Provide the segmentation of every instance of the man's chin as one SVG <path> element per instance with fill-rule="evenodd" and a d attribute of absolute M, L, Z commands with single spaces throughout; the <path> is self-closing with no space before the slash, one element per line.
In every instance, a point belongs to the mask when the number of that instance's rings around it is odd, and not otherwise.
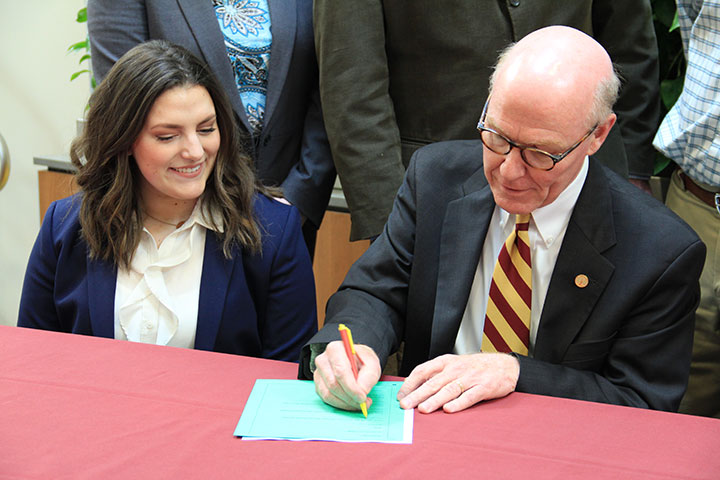
<path fill-rule="evenodd" d="M 497 205 L 501 207 L 504 210 L 511 214 L 528 214 L 532 212 L 536 207 L 530 203 L 525 199 L 508 198 L 505 194 L 501 196 L 497 196 L 495 197 Z"/>

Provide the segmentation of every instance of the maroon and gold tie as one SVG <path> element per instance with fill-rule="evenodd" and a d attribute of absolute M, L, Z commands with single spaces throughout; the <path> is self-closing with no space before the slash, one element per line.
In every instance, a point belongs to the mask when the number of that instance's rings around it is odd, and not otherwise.
<path fill-rule="evenodd" d="M 532 282 L 530 246 L 528 231 L 530 214 L 516 215 L 515 229 L 508 237 L 501 250 L 493 273 L 481 346 L 482 352 L 516 352 L 524 355 L 528 355 L 530 317 L 532 296 Z"/>

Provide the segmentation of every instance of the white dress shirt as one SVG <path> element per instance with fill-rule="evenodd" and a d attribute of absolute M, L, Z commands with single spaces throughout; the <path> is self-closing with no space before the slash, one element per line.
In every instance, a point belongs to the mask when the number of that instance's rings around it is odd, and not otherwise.
<path fill-rule="evenodd" d="M 571 215 L 587 176 L 589 161 L 587 156 L 578 175 L 553 202 L 532 212 L 529 229 L 532 269 L 532 296 L 529 355 L 533 355 L 538 326 L 550 281 L 554 268 Z M 487 304 L 492 277 L 500 250 L 515 226 L 515 217 L 496 205 L 491 219 L 466 307 L 456 339 L 454 353 L 467 354 L 480 352 Z"/>
<path fill-rule="evenodd" d="M 143 229 L 140 242 L 133 256 L 129 269 L 119 268 L 117 277 L 114 310 L 114 335 L 116 339 L 188 348 L 194 347 L 197 324 L 198 308 L 206 231 L 212 228 L 201 214 L 201 202 L 198 201 L 191 215 L 183 225 L 166 237 L 158 248 L 152 235 L 147 229 Z"/>

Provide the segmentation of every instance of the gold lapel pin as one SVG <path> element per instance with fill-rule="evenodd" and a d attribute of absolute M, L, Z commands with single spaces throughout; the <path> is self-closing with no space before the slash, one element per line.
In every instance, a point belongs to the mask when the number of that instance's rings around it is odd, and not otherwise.
<path fill-rule="evenodd" d="M 589 280 L 587 276 L 583 274 L 580 274 L 576 276 L 574 281 L 575 285 L 579 288 L 584 288 L 589 284 Z"/>

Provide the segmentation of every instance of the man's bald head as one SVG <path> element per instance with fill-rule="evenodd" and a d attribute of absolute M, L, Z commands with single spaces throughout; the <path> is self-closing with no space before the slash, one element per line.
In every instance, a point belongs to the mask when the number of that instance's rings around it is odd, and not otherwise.
<path fill-rule="evenodd" d="M 564 26 L 551 26 L 532 32 L 501 54 L 490 82 L 490 93 L 526 96 L 528 101 L 541 105 L 540 101 L 550 102 L 559 112 L 570 113 L 582 111 L 587 113 L 589 123 L 600 123 L 610 115 L 618 94 L 620 84 L 609 56 L 605 50 L 595 39 L 576 29 Z"/>
<path fill-rule="evenodd" d="M 492 79 L 491 93 L 482 116 L 483 168 L 497 205 L 511 213 L 530 213 L 555 201 L 581 171 L 585 158 L 595 153 L 605 140 L 616 120 L 611 108 L 617 96 L 619 83 L 608 54 L 595 40 L 580 31 L 568 27 L 552 26 L 533 32 L 505 52 L 501 57 Z M 526 158 L 531 148 L 541 152 L 553 163 L 549 168 L 541 167 Z"/>

